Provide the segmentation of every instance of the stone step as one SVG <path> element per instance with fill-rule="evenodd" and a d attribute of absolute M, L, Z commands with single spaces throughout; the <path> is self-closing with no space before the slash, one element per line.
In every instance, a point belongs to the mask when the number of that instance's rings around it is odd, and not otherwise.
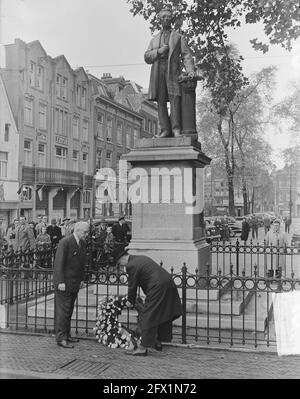
<path fill-rule="evenodd" d="M 215 329 L 230 329 L 255 331 L 264 331 L 269 313 L 266 311 L 257 313 L 255 319 L 255 311 L 249 312 L 248 306 L 244 311 L 244 318 L 243 313 L 230 315 L 226 314 L 221 314 L 221 318 L 218 313 L 214 314 L 210 312 L 209 315 L 206 313 L 187 313 L 186 318 L 188 327 L 208 328 Z M 87 307 L 83 306 L 75 306 L 73 316 L 73 324 L 77 318 L 77 320 L 86 323 L 94 320 L 96 324 L 96 317 L 97 311 L 96 306 L 91 306 Z M 29 319 L 36 317 L 43 319 L 45 318 L 45 302 L 43 303 L 39 303 L 35 308 L 34 304 L 30 306 L 27 313 Z M 137 313 L 135 309 L 127 311 L 125 310 L 119 317 L 119 322 L 124 323 L 137 324 Z M 54 301 L 52 300 L 47 301 L 46 316 L 47 319 L 53 319 L 54 315 Z M 257 307 L 253 302 L 253 295 L 249 300 L 249 304 L 250 308 Z M 174 325 L 181 326 L 181 318 L 174 321 Z"/>

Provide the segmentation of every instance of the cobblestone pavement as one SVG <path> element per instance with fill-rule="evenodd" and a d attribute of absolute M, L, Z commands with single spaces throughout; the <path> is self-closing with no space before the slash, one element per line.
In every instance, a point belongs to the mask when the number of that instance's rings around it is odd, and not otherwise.
<path fill-rule="evenodd" d="M 217 350 L 202 348 L 189 348 L 181 346 L 164 346 L 162 352 L 151 351 L 147 357 L 132 358 L 126 355 L 122 349 L 109 349 L 93 340 L 83 339 L 72 349 L 64 349 L 57 346 L 53 336 L 22 335 L 20 334 L 0 333 L 0 378 L 40 378 L 44 379 L 49 378 L 55 379 L 59 378 L 126 379 L 221 379 L 229 378 L 236 379 L 300 379 L 300 356 L 293 356 L 279 357 L 273 353 L 267 353 L 225 350 Z"/>

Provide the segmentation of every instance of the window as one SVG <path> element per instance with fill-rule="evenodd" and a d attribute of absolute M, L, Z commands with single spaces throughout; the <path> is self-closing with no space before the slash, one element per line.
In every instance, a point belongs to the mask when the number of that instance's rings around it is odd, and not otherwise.
<path fill-rule="evenodd" d="M 6 152 L 0 151 L 0 177 L 7 177 L 8 163 L 8 153 Z"/>
<path fill-rule="evenodd" d="M 91 202 L 91 192 L 87 190 L 86 189 L 83 193 L 83 203 L 88 204 Z"/>
<path fill-rule="evenodd" d="M 57 73 L 56 80 L 56 96 L 59 97 L 60 97 L 60 89 L 62 76 L 58 74 Z"/>
<path fill-rule="evenodd" d="M 37 72 L 36 85 L 38 89 L 43 90 L 44 73 L 44 68 L 42 66 L 38 66 L 37 68 Z"/>
<path fill-rule="evenodd" d="M 67 99 L 67 95 L 68 83 L 68 79 L 64 77 L 62 79 L 61 96 L 63 99 Z"/>
<path fill-rule="evenodd" d="M 28 98 L 25 98 L 24 105 L 24 123 L 26 124 L 33 125 L 33 100 Z"/>
<path fill-rule="evenodd" d="M 151 133 L 152 133 L 152 121 L 150 120 L 148 120 L 148 132 Z"/>
<path fill-rule="evenodd" d="M 55 111 L 55 132 L 56 134 L 60 134 L 66 136 L 68 135 L 68 112 L 58 108 L 56 108 Z"/>
<path fill-rule="evenodd" d="M 76 88 L 76 105 L 81 108 L 86 109 L 87 101 L 87 89 L 84 87 L 80 85 L 77 85 Z"/>
<path fill-rule="evenodd" d="M 129 125 L 127 125 L 126 136 L 126 146 L 129 148 L 131 148 L 131 126 Z"/>
<path fill-rule="evenodd" d="M 81 101 L 81 86 L 79 85 L 77 85 L 76 90 L 76 104 L 79 108 L 80 107 Z"/>
<path fill-rule="evenodd" d="M 135 127 L 134 130 L 133 134 L 134 140 L 134 145 L 139 138 L 139 133 L 137 129 Z"/>
<path fill-rule="evenodd" d="M 22 195 L 21 193 L 22 199 L 22 200 L 27 201 L 33 200 L 32 199 L 32 187 L 28 186 L 23 186 L 22 191 Z"/>
<path fill-rule="evenodd" d="M 107 168 L 111 168 L 112 166 L 112 154 L 111 152 L 107 152 L 106 157 L 106 166 Z"/>
<path fill-rule="evenodd" d="M 29 140 L 24 140 L 24 166 L 28 166 L 31 167 L 32 165 L 32 142 Z"/>
<path fill-rule="evenodd" d="M 4 141 L 7 142 L 9 141 L 9 134 L 10 128 L 10 124 L 6 123 L 5 124 L 5 130 L 4 137 Z"/>
<path fill-rule="evenodd" d="M 86 95 L 87 91 L 85 87 L 82 87 L 81 98 L 81 107 L 84 109 L 86 109 Z"/>
<path fill-rule="evenodd" d="M 83 153 L 83 170 L 85 174 L 88 174 L 88 153 Z"/>
<path fill-rule="evenodd" d="M 68 136 L 68 112 L 64 111 L 60 111 L 63 113 L 63 124 L 62 133 L 64 136 Z"/>
<path fill-rule="evenodd" d="M 97 113 L 97 136 L 98 138 L 103 139 L 104 137 L 104 118 L 103 114 L 99 113 Z"/>
<path fill-rule="evenodd" d="M 57 74 L 56 79 L 56 96 L 64 99 L 67 100 L 68 86 L 68 79 L 59 74 Z"/>
<path fill-rule="evenodd" d="M 30 86 L 34 87 L 35 85 L 35 79 L 36 69 L 36 65 L 35 63 L 31 61 L 30 63 L 29 76 L 29 82 Z"/>
<path fill-rule="evenodd" d="M 83 120 L 83 128 L 82 126 L 83 131 L 81 132 L 83 132 L 82 137 L 83 141 L 88 142 L 88 120 Z"/>
<path fill-rule="evenodd" d="M 79 151 L 75 150 L 73 150 L 72 159 L 73 171 L 74 171 L 78 172 L 79 170 Z"/>
<path fill-rule="evenodd" d="M 47 106 L 45 104 L 41 104 L 40 102 L 39 107 L 39 128 L 43 130 L 46 130 L 47 128 Z"/>
<path fill-rule="evenodd" d="M 38 166 L 44 168 L 46 167 L 46 148 L 45 144 L 41 143 L 39 143 L 38 146 Z"/>
<path fill-rule="evenodd" d="M 112 126 L 113 122 L 112 119 L 108 117 L 107 120 L 107 141 L 111 142 L 112 140 Z"/>
<path fill-rule="evenodd" d="M 56 146 L 56 154 L 57 168 L 62 169 L 66 169 L 67 163 L 67 149 L 63 147 Z"/>
<path fill-rule="evenodd" d="M 78 139 L 79 139 L 79 117 L 77 116 L 73 116 L 73 138 Z"/>
<path fill-rule="evenodd" d="M 97 150 L 96 157 L 96 169 L 100 169 L 101 167 L 102 152 L 101 150 Z"/>
<path fill-rule="evenodd" d="M 122 141 L 123 137 L 122 132 L 123 125 L 122 122 L 118 121 L 117 124 L 117 143 L 121 145 L 122 145 Z"/>
<path fill-rule="evenodd" d="M 44 74 L 44 69 L 42 66 L 38 65 L 32 61 L 30 62 L 29 75 L 29 83 L 31 87 L 34 87 L 40 89 L 38 90 L 43 90 Z"/>

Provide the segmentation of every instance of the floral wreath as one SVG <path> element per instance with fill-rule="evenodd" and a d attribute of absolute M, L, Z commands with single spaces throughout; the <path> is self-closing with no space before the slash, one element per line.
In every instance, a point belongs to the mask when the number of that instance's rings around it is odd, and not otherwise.
<path fill-rule="evenodd" d="M 94 329 L 98 342 L 104 345 L 114 349 L 119 347 L 127 349 L 132 346 L 136 347 L 138 338 L 136 334 L 123 326 L 118 320 L 118 316 L 121 315 L 123 309 L 125 308 L 128 297 L 124 296 L 110 295 L 110 296 L 99 301 L 98 308 L 98 314 L 95 328 Z"/>

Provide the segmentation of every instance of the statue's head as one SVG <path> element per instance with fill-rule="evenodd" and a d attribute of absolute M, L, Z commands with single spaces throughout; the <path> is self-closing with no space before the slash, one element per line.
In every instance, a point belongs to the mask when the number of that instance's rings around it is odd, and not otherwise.
<path fill-rule="evenodd" d="M 160 20 L 163 27 L 167 27 L 168 28 L 170 27 L 173 20 L 173 15 L 172 8 L 169 6 L 164 6 L 160 11 L 158 15 Z"/>

